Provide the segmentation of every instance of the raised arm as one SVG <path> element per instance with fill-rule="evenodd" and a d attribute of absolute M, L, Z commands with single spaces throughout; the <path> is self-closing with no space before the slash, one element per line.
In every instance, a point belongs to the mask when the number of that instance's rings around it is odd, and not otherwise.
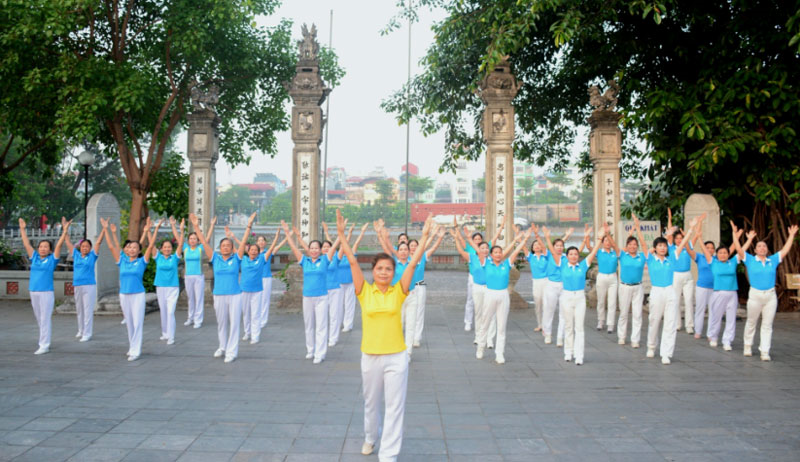
<path fill-rule="evenodd" d="M 468 230 L 466 224 L 463 228 L 464 233 L 464 237 L 462 237 L 465 249 L 467 248 L 466 246 L 473 248 L 477 253 L 478 249 L 475 245 L 474 245 L 471 234 Z M 496 237 L 495 239 L 490 242 L 496 242 Z"/>
<path fill-rule="evenodd" d="M 178 231 L 176 225 L 176 219 L 170 215 L 169 220 L 169 221 L 172 233 L 175 240 L 178 241 L 179 237 Z"/>
<path fill-rule="evenodd" d="M 503 217 L 500 225 L 495 232 L 495 233 L 491 241 L 493 243 L 497 243 L 500 236 L 505 228 L 506 224 L 506 216 L 504 215 Z"/>
<path fill-rule="evenodd" d="M 109 224 L 107 219 L 100 218 L 100 221 L 105 233 L 109 234 L 106 240 L 107 247 L 108 247 L 112 254 L 113 260 L 117 263 L 120 259 L 120 248 L 118 240 L 116 234 L 117 229 L 115 224 Z"/>
<path fill-rule="evenodd" d="M 464 250 L 463 245 L 460 241 L 457 236 L 457 232 L 452 229 L 448 232 L 454 237 L 456 250 L 464 260 L 469 261 L 470 255 Z M 455 229 L 458 230 L 457 226 Z"/>
<path fill-rule="evenodd" d="M 527 241 L 531 234 L 532 230 L 530 228 L 523 233 L 520 233 L 524 236 L 517 245 L 516 248 L 511 249 L 510 247 L 503 255 L 504 259 L 508 253 L 508 257 L 511 263 L 515 262 L 520 252 L 526 247 Z"/>
<path fill-rule="evenodd" d="M 149 237 L 149 230 L 151 229 L 152 225 L 152 221 L 150 217 L 151 216 L 147 216 L 145 224 L 141 235 L 139 240 L 140 248 L 144 246 L 145 240 L 145 239 Z"/>
<path fill-rule="evenodd" d="M 64 243 L 67 247 L 67 258 L 71 257 L 72 253 L 73 255 L 74 245 L 70 239 L 69 233 L 68 232 L 65 238 Z M 62 216 L 61 219 L 62 230 L 67 226 L 67 222 L 66 218 Z"/>
<path fill-rule="evenodd" d="M 368 227 L 369 223 L 365 223 L 362 227 L 360 233 L 352 247 L 353 254 L 357 253 L 357 250 L 361 242 L 365 235 L 365 232 Z"/>
<path fill-rule="evenodd" d="M 793 244 L 795 238 L 798 232 L 798 225 L 793 225 L 788 228 L 788 234 L 786 242 L 782 248 L 779 252 L 780 257 L 782 261 L 789 253 Z"/>
<path fill-rule="evenodd" d="M 281 242 L 280 246 L 275 247 L 277 245 L 281 230 L 279 227 L 270 246 L 266 252 L 265 251 L 264 256 L 265 260 L 268 260 L 272 255 L 275 250 L 280 248 L 286 240 L 281 241 Z"/>
<path fill-rule="evenodd" d="M 239 245 L 237 252 L 240 259 L 244 256 L 245 250 L 247 243 L 248 238 L 251 232 L 252 226 L 258 212 L 253 212 L 249 218 L 247 225 Z"/>
<path fill-rule="evenodd" d="M 648 254 L 648 249 L 647 244 L 642 233 L 640 223 L 637 217 L 632 213 L 632 217 L 634 221 L 634 227 L 643 253 L 646 255 Z"/>
<path fill-rule="evenodd" d="M 584 231 L 584 238 L 581 243 L 578 249 L 579 253 L 586 249 L 591 252 L 593 248 L 590 244 L 593 227 L 586 224 Z"/>
<path fill-rule="evenodd" d="M 355 224 L 351 224 L 349 229 L 347 230 L 346 235 L 346 239 L 349 243 L 351 240 L 354 228 L 355 228 Z M 341 261 L 344 255 L 343 249 L 340 245 L 338 252 L 338 257 Z M 338 238 L 338 233 L 337 236 Z"/>
<path fill-rule="evenodd" d="M 297 240 L 300 246 L 307 254 L 309 251 L 309 244 L 304 241 L 300 232 L 296 227 L 292 227 L 293 235 L 293 237 L 297 238 Z"/>
<path fill-rule="evenodd" d="M 162 224 L 164 220 L 162 218 L 155 226 L 153 233 L 148 235 L 149 242 L 148 246 L 143 256 L 145 262 L 149 262 L 150 257 L 153 253 L 156 243 L 159 229 Z"/>
<path fill-rule="evenodd" d="M 328 259 L 329 263 L 332 260 L 342 240 L 337 236 L 326 255 Z M 346 235 L 345 238 L 346 240 Z"/>
<path fill-rule="evenodd" d="M 184 240 L 185 219 L 181 219 L 179 226 L 179 233 L 177 238 L 177 242 L 176 255 L 180 258 L 182 254 L 182 248 Z M 173 232 L 174 230 L 174 223 L 173 225 Z"/>
<path fill-rule="evenodd" d="M 237 237 L 235 235 L 230 229 L 228 225 L 224 226 L 225 237 L 232 240 L 235 244 L 236 251 L 238 252 L 238 248 L 243 241 L 242 241 Z"/>
<path fill-rule="evenodd" d="M 96 239 L 96 241 L 93 247 L 93 249 L 97 255 L 99 255 L 101 250 L 101 244 L 106 236 L 107 232 L 107 230 L 105 226 L 102 228 L 100 233 Z"/>
<path fill-rule="evenodd" d="M 26 223 L 24 219 L 20 218 L 18 219 L 19 224 L 20 234 L 24 248 L 28 256 L 28 258 L 32 258 L 34 251 L 34 249 L 30 243 L 27 235 L 26 228 Z"/>
<path fill-rule="evenodd" d="M 731 224 L 732 236 L 732 244 L 738 257 L 740 262 L 744 262 L 745 258 L 745 252 L 740 244 L 739 238 L 741 235 L 740 231 L 731 219 L 730 224 Z M 751 240 L 749 232 L 748 234 L 748 243 Z M 753 233 L 753 237 L 755 237 L 755 233 L 751 231 Z"/>
<path fill-rule="evenodd" d="M 418 245 L 414 253 L 411 257 L 411 261 L 407 266 L 399 282 L 404 294 L 408 294 L 411 282 L 417 265 L 421 260 L 424 250 L 423 245 Z M 425 242 L 429 237 L 433 221 L 432 214 L 429 214 L 423 227 L 421 241 Z"/>
<path fill-rule="evenodd" d="M 617 255 L 618 257 L 620 253 L 620 250 L 615 240 L 608 224 L 609 223 L 604 223 L 604 235 L 610 240 L 611 246 Z"/>
<path fill-rule="evenodd" d="M 673 245 L 674 241 L 674 237 L 673 236 L 674 232 L 678 228 L 673 226 L 672 215 L 671 208 L 668 207 L 668 218 L 667 229 L 665 235 L 669 245 Z"/>
<path fill-rule="evenodd" d="M 201 227 L 199 226 L 197 217 L 194 213 L 190 213 L 189 218 L 191 222 L 199 240 L 209 261 L 213 260 L 214 249 L 208 244 L 208 240 Z M 213 221 L 211 225 L 213 227 Z"/>
<path fill-rule="evenodd" d="M 683 238 L 680 245 L 676 248 L 675 253 L 675 258 L 678 258 L 685 247 L 688 247 L 689 243 L 691 240 L 691 236 L 694 231 L 698 221 L 698 218 L 694 218 L 691 222 L 689 228 Z"/>
<path fill-rule="evenodd" d="M 444 226 L 438 229 L 436 240 L 432 247 L 426 251 L 426 258 L 430 259 L 435 252 L 439 247 L 443 239 L 445 232 Z M 433 239 L 432 235 L 429 241 Z"/>
<path fill-rule="evenodd" d="M 546 226 L 542 226 L 542 232 L 544 236 L 544 241 L 540 240 L 541 243 L 546 246 L 549 251 L 552 255 L 555 260 L 556 254 L 553 245 L 550 238 L 550 231 Z M 558 266 L 560 263 L 560 256 L 559 261 L 555 262 Z"/>
<path fill-rule="evenodd" d="M 591 250 L 585 259 L 587 267 L 591 265 L 597 253 L 601 247 L 603 238 L 608 228 L 607 223 L 603 228 L 599 229 L 597 233 L 595 246 Z"/>
<path fill-rule="evenodd" d="M 574 232 L 574 227 L 570 227 L 566 232 L 562 238 L 562 239 L 565 243 L 571 236 Z"/>
<path fill-rule="evenodd" d="M 205 241 L 208 243 L 212 243 L 213 244 L 212 240 L 214 228 L 217 221 L 217 217 L 215 216 L 214 216 L 210 224 L 205 237 Z M 195 231 L 203 232 L 202 231 L 202 230 L 196 226 L 195 227 Z"/>
<path fill-rule="evenodd" d="M 341 242 L 342 247 L 350 265 L 353 281 L 355 293 L 360 294 L 362 290 L 364 282 L 364 277 L 360 266 L 354 253 L 346 239 Z M 336 214 L 337 233 L 340 239 L 345 238 L 345 228 L 344 219 L 341 214 L 341 212 L 337 207 Z"/>
<path fill-rule="evenodd" d="M 290 233 L 288 226 L 286 222 L 282 220 L 281 222 L 281 226 L 287 238 L 287 242 L 289 245 L 298 263 L 302 260 L 303 256 L 302 252 L 298 249 L 292 238 L 294 231 L 293 229 Z"/>
<path fill-rule="evenodd" d="M 62 227 L 62 234 L 56 244 L 54 251 L 54 258 L 59 259 L 61 252 L 61 248 L 65 240 L 68 233 L 69 228 L 72 222 L 72 220 L 66 222 L 65 226 Z"/>

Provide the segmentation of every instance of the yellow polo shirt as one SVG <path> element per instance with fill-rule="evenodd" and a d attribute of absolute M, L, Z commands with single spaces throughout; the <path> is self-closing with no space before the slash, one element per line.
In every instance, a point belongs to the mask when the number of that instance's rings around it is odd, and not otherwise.
<path fill-rule="evenodd" d="M 362 337 L 361 352 L 369 354 L 393 354 L 406 350 L 401 317 L 403 303 L 407 295 L 403 293 L 400 283 L 390 286 L 384 294 L 375 285 L 364 281 L 361 291 L 357 296 L 361 306 L 362 316 Z"/>

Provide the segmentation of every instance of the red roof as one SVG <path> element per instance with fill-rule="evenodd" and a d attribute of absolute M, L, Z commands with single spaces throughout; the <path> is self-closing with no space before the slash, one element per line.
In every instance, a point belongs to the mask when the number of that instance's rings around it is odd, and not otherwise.
<path fill-rule="evenodd" d="M 237 184 L 236 186 L 242 187 L 246 188 L 251 191 L 270 191 L 275 189 L 272 185 L 264 183 L 256 183 L 254 184 Z"/>

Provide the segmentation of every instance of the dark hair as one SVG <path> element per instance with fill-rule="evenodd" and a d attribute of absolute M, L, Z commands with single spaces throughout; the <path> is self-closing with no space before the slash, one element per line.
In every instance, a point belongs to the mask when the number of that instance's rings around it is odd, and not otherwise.
<path fill-rule="evenodd" d="M 626 241 L 626 247 L 631 241 L 635 241 L 637 244 L 638 245 L 639 243 L 637 238 L 633 236 L 629 236 Z"/>
<path fill-rule="evenodd" d="M 409 245 L 409 243 L 407 242 L 399 242 L 397 246 L 397 250 L 399 250 L 401 246 L 405 245 L 408 249 Z"/>
<path fill-rule="evenodd" d="M 189 236 L 190 238 L 193 234 L 196 238 L 197 237 L 197 233 L 195 232 L 190 232 L 187 237 L 187 241 Z"/>
<path fill-rule="evenodd" d="M 495 245 L 490 248 L 490 253 L 494 253 L 492 252 L 496 249 L 500 249 L 502 252 L 502 247 L 498 245 Z"/>
<path fill-rule="evenodd" d="M 682 236 L 684 236 L 682 232 L 678 230 L 674 232 L 673 237 L 674 238 L 678 236 L 684 237 Z"/>
<path fill-rule="evenodd" d="M 580 253 L 577 247 L 573 246 L 570 246 L 566 251 L 566 255 L 568 256 L 571 251 L 574 250 L 580 254 Z"/>
<path fill-rule="evenodd" d="M 245 252 L 248 253 L 249 253 L 249 249 L 254 246 L 257 248 L 258 248 L 257 244 L 253 243 L 248 243 L 247 245 L 246 243 Z"/>
<path fill-rule="evenodd" d="M 479 248 L 485 245 L 487 247 L 489 247 L 489 243 L 485 241 L 482 241 L 482 242 L 478 244 L 478 248 Z"/>
<path fill-rule="evenodd" d="M 481 237 L 481 239 L 483 239 L 483 235 L 479 232 L 475 232 L 471 235 L 471 239 L 473 239 L 477 236 Z"/>
<path fill-rule="evenodd" d="M 730 254 L 729 248 L 723 245 L 719 245 L 721 246 L 717 247 L 715 253 L 717 253 L 721 250 L 726 250 Z"/>
<path fill-rule="evenodd" d="M 667 239 L 663 237 L 658 237 L 654 239 L 653 244 L 653 248 L 655 249 L 657 248 L 659 244 L 663 244 L 667 246 L 668 247 L 669 245 Z"/>
<path fill-rule="evenodd" d="M 226 237 L 224 238 L 222 238 L 219 243 L 219 244 L 221 248 L 222 243 L 224 243 L 226 241 L 230 242 L 233 247 L 233 242 L 230 238 Z"/>
<path fill-rule="evenodd" d="M 391 262 L 391 265 L 394 271 L 396 265 L 395 261 L 393 257 L 385 253 L 378 253 L 373 257 L 372 264 L 372 269 L 374 269 L 378 262 L 382 260 L 387 260 Z"/>
<path fill-rule="evenodd" d="M 309 249 L 310 248 L 312 244 L 317 243 L 317 244 L 321 249 L 322 245 L 322 242 L 318 240 L 311 240 L 308 245 L 309 245 Z"/>
<path fill-rule="evenodd" d="M 136 243 L 138 247 L 139 253 L 141 253 L 142 247 L 140 242 L 136 240 L 130 240 L 126 239 L 123 244 L 122 246 L 123 250 L 128 244 L 132 243 Z"/>
<path fill-rule="evenodd" d="M 40 240 L 37 245 L 37 249 L 41 244 L 42 243 L 47 243 L 51 252 L 53 251 L 53 245 L 52 241 L 48 240 Z"/>
<path fill-rule="evenodd" d="M 405 236 L 406 238 L 407 239 L 408 239 L 408 235 L 405 233 L 401 233 L 399 234 L 398 235 L 398 241 L 399 241 L 401 237 Z"/>
<path fill-rule="evenodd" d="M 83 242 L 87 242 L 90 246 L 90 248 L 93 247 L 92 241 L 88 239 L 83 239 L 78 243 L 78 247 L 80 247 L 80 244 L 81 246 Z"/>
<path fill-rule="evenodd" d="M 159 246 L 160 250 L 161 249 L 165 243 L 170 243 L 171 246 L 174 247 L 171 240 L 169 239 L 163 239 Z"/>
<path fill-rule="evenodd" d="M 333 246 L 333 243 L 328 240 L 324 240 L 320 246 L 321 247 L 323 246 L 321 245 L 328 244 L 329 246 Z"/>
<path fill-rule="evenodd" d="M 716 248 L 716 246 L 714 242 L 712 241 L 706 241 L 705 240 L 704 245 L 706 245 L 710 244 Z"/>
<path fill-rule="evenodd" d="M 409 247 L 411 243 L 417 243 L 418 246 L 419 244 L 419 243 L 417 239 L 412 239 L 408 241 Z"/>
<path fill-rule="evenodd" d="M 563 239 L 559 238 L 558 238 L 553 241 L 553 245 L 554 247 L 557 243 L 561 242 L 563 246 L 564 242 Z"/>

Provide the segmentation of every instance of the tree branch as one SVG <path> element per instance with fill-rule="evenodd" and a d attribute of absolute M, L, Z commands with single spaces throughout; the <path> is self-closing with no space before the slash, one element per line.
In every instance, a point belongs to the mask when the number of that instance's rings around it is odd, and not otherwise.
<path fill-rule="evenodd" d="M 126 41 L 127 31 L 129 21 L 134 4 L 134 0 L 129 0 L 123 21 L 122 30 L 121 32 L 120 51 L 121 54 L 126 45 Z"/>
<path fill-rule="evenodd" d="M 50 132 L 37 143 L 20 156 L 18 159 L 8 166 L 2 166 L 2 171 L 4 174 L 14 170 L 16 168 L 31 154 L 41 148 L 46 143 L 49 138 L 56 132 L 54 130 Z"/>
<path fill-rule="evenodd" d="M 128 115 L 126 125 L 127 132 L 132 139 L 136 149 L 140 167 L 141 166 L 145 166 L 143 164 L 142 149 L 137 137 L 132 127 L 131 117 L 129 113 Z"/>
<path fill-rule="evenodd" d="M 5 159 L 7 155 L 15 137 L 15 134 L 10 134 L 10 135 L 8 143 L 7 143 L 1 156 L 0 157 L 0 166 L 4 165 L 5 163 Z"/>
<path fill-rule="evenodd" d="M 154 133 L 153 140 L 159 140 L 155 157 L 152 162 L 148 165 L 143 177 L 143 183 L 149 187 L 150 177 L 151 172 L 158 170 L 163 159 L 163 155 L 167 144 L 170 138 L 171 134 L 175 127 L 181 119 L 184 111 L 183 96 L 179 96 L 177 103 L 177 106 L 170 116 L 167 128 L 162 135 L 160 139 L 156 137 L 157 133 Z M 155 143 L 151 142 L 151 151 Z"/>

